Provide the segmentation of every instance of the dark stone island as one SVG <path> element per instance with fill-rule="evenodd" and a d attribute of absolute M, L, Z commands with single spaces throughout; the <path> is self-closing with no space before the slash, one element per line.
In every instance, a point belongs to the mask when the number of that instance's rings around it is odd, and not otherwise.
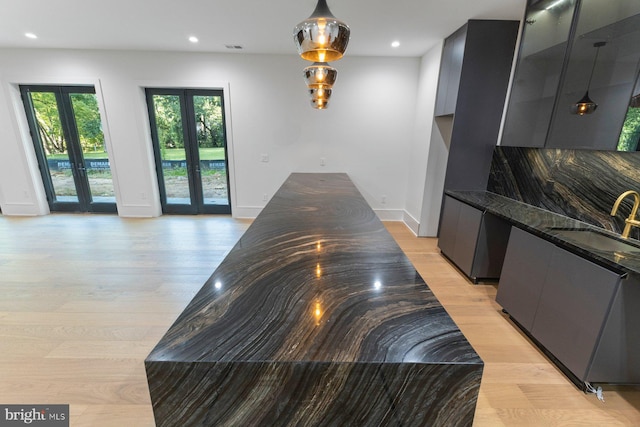
<path fill-rule="evenodd" d="M 296 174 L 290 176 L 144 362 L 157 426 L 472 426 L 483 368 L 481 360 L 346 174 Z"/>

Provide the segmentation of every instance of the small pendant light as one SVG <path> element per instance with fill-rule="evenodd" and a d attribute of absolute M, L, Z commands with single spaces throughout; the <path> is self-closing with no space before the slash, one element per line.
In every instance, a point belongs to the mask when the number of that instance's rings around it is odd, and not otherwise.
<path fill-rule="evenodd" d="M 311 97 L 311 104 L 313 108 L 318 109 L 326 109 L 328 106 L 328 101 L 331 96 L 332 90 L 331 89 L 327 89 L 320 87 L 322 88 L 317 88 L 309 89 L 309 93 Z"/>
<path fill-rule="evenodd" d="M 326 0 L 318 0 L 315 10 L 309 18 L 301 22 L 294 28 L 293 35 L 298 51 L 301 57 L 306 60 L 316 62 L 325 62 L 334 61 L 340 59 L 345 53 L 350 36 L 350 29 L 346 24 L 333 16 L 327 5 Z"/>
<path fill-rule="evenodd" d="M 332 87 L 336 80 L 337 76 L 337 70 L 326 63 L 316 63 L 304 69 L 304 75 L 311 97 L 311 105 L 317 109 L 326 109 L 328 106 L 328 101 L 332 92 Z"/>
<path fill-rule="evenodd" d="M 303 72 L 306 84 L 310 88 L 315 88 L 322 87 L 331 88 L 334 84 L 337 78 L 337 70 L 325 62 L 316 62 L 310 66 L 305 68 Z"/>
<path fill-rule="evenodd" d="M 597 42 L 593 45 L 596 49 L 596 54 L 594 60 L 585 95 L 576 103 L 571 106 L 571 113 L 576 114 L 581 116 L 593 113 L 597 109 L 598 105 L 590 99 L 589 95 L 589 91 L 597 61 L 599 51 L 600 47 L 605 46 L 606 42 Z"/>
<path fill-rule="evenodd" d="M 318 98 L 312 98 L 311 102 L 312 108 L 322 110 L 328 108 L 328 99 Z"/>

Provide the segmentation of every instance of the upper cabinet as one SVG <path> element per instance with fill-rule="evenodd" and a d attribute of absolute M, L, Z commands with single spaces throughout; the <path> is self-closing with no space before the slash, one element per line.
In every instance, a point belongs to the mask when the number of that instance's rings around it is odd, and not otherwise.
<path fill-rule="evenodd" d="M 501 144 L 515 146 L 636 151 L 640 131 L 640 104 L 636 87 L 640 61 L 640 0 L 530 0 L 524 20 L 518 61 L 511 89 Z M 586 114 L 580 114 L 577 105 L 585 96 L 594 103 Z"/>
<path fill-rule="evenodd" d="M 436 123 L 446 121 L 452 122 L 444 188 L 455 190 L 485 190 L 487 183 L 493 151 L 497 142 L 513 60 L 519 24 L 517 21 L 499 20 L 469 20 L 466 24 L 446 39 L 442 57 L 436 102 Z"/>
<path fill-rule="evenodd" d="M 435 114 L 437 116 L 450 115 L 455 113 L 456 103 L 460 81 L 465 44 L 465 40 L 467 33 L 467 26 L 465 25 L 445 40 L 442 57 L 441 70 L 438 86 L 438 96 L 436 101 Z"/>

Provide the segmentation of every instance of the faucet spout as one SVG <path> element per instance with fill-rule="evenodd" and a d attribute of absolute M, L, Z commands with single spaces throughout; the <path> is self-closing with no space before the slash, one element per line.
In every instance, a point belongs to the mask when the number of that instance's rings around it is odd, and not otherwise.
<path fill-rule="evenodd" d="M 640 206 L 640 194 L 636 191 L 632 190 L 628 190 L 620 195 L 617 199 L 612 208 L 611 212 L 611 216 L 615 216 L 618 210 L 620 203 L 627 197 L 631 195 L 634 197 L 634 204 L 631 212 L 629 216 L 625 221 L 625 227 L 622 233 L 622 238 L 628 238 L 630 231 L 632 226 L 640 227 L 640 222 L 636 218 L 637 212 Z"/>

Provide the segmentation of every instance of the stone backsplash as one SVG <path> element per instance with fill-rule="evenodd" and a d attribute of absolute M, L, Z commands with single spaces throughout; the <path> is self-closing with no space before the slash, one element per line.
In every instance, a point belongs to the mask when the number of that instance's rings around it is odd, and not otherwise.
<path fill-rule="evenodd" d="M 535 206 L 620 233 L 625 224 L 623 220 L 629 216 L 633 203 L 633 197 L 628 197 L 620 207 L 615 218 L 610 216 L 611 209 L 618 196 L 625 191 L 632 190 L 640 191 L 640 152 L 627 152 L 534 148 L 497 146 L 494 151 L 487 190 Z M 630 237 L 639 239 L 640 232 L 637 228 L 632 230 Z"/>

